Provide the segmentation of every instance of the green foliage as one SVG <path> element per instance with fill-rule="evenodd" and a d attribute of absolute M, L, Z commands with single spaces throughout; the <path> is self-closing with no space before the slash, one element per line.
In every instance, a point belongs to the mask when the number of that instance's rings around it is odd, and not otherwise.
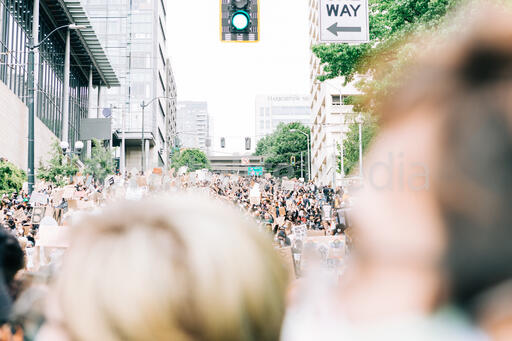
<path fill-rule="evenodd" d="M 101 142 L 97 140 L 93 140 L 92 143 L 91 158 L 84 160 L 85 170 L 85 174 L 92 175 L 95 180 L 103 183 L 107 176 L 113 174 L 115 170 L 115 166 L 113 157 L 112 153 L 108 148 L 103 146 Z"/>
<path fill-rule="evenodd" d="M 69 157 L 64 155 L 61 148 L 58 140 L 55 140 L 52 145 L 52 149 L 49 154 L 51 158 L 45 163 L 41 163 L 37 173 L 37 177 L 42 180 L 52 183 L 57 186 L 61 187 L 67 185 L 70 178 L 78 173 L 79 169 L 77 165 L 78 157 L 76 156 Z"/>
<path fill-rule="evenodd" d="M 23 184 L 27 179 L 25 172 L 17 167 L 13 164 L 7 161 L 2 160 L 0 163 L 0 194 L 9 194 L 21 191 Z"/>
<path fill-rule="evenodd" d="M 374 70 L 375 65 L 373 61 L 377 58 L 391 62 L 396 59 L 397 47 L 404 43 L 404 39 L 411 33 L 421 30 L 426 30 L 437 27 L 448 11 L 462 0 L 369 0 L 370 32 L 370 43 L 355 45 L 341 44 L 319 45 L 313 46 L 313 51 L 325 66 L 326 75 L 319 77 L 321 81 L 342 76 L 346 82 L 351 82 L 356 74 L 367 74 Z"/>
<path fill-rule="evenodd" d="M 344 169 L 346 175 L 353 174 L 358 170 L 359 156 L 359 124 L 354 122 L 355 123 L 350 124 L 348 133 L 343 143 L 344 152 Z M 363 116 L 362 131 L 363 153 L 367 150 L 378 130 L 377 122 L 370 115 Z M 341 159 L 340 161 L 341 150 L 338 144 L 339 157 L 338 155 L 338 173 L 341 168 Z"/>
<path fill-rule="evenodd" d="M 281 123 L 274 133 L 260 140 L 257 145 L 255 155 L 261 156 L 265 156 L 265 167 L 267 171 L 274 172 L 278 170 L 282 164 L 290 165 L 291 157 L 295 157 L 295 165 L 292 165 L 293 169 L 293 174 L 285 174 L 295 177 L 299 177 L 301 172 L 301 152 L 303 152 L 304 160 L 304 174 L 307 174 L 307 152 L 308 150 L 307 137 L 300 132 L 303 132 L 309 136 L 311 132 L 309 128 L 300 123 L 294 123 L 286 124 Z M 292 132 L 293 128 L 299 131 Z"/>
<path fill-rule="evenodd" d="M 366 114 L 363 126 L 363 151 L 367 148 L 377 131 L 377 122 L 378 115 L 376 108 L 379 99 L 384 98 L 397 86 L 396 77 L 418 49 L 415 40 L 408 39 L 414 35 L 425 34 L 438 28 L 446 16 L 461 0 L 369 0 L 370 30 L 370 43 L 357 45 L 339 44 L 317 45 L 311 48 L 323 65 L 326 75 L 318 77 L 320 81 L 344 76 L 345 85 L 354 80 L 355 75 L 366 75 L 355 84 L 361 90 L 362 96 L 349 96 L 343 104 L 354 105 L 354 111 Z M 359 125 L 354 123 L 349 126 L 349 131 L 344 142 L 345 161 L 345 174 L 352 172 L 357 168 L 359 159 Z"/>
<path fill-rule="evenodd" d="M 171 160 L 173 168 L 178 169 L 184 166 L 188 166 L 188 171 L 191 172 L 198 170 L 205 169 L 211 169 L 209 161 L 205 153 L 198 149 L 186 149 L 186 150 L 174 153 Z"/>

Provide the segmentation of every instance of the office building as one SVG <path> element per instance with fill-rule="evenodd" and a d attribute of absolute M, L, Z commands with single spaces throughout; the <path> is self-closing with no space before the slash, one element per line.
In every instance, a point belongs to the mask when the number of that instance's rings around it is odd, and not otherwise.
<path fill-rule="evenodd" d="M 28 104 L 29 98 L 28 70 L 29 38 L 33 36 L 35 45 L 42 43 L 35 50 L 34 67 L 34 75 L 35 149 L 35 165 L 37 169 L 39 162 L 47 157 L 53 141 L 58 140 L 65 140 L 72 146 L 79 140 L 81 121 L 89 115 L 92 86 L 104 88 L 119 86 L 118 79 L 80 3 L 72 0 L 33 0 L 29 1 L 7 0 L 0 0 L 0 135 L 3 141 L 0 145 L 0 157 L 6 158 L 23 169 L 27 169 Z M 76 24 L 80 29 L 72 29 L 65 25 Z"/>
<path fill-rule="evenodd" d="M 118 146 L 116 154 L 120 159 L 120 168 L 129 170 L 151 169 L 155 167 L 167 167 L 169 163 L 169 151 L 172 147 L 175 124 L 171 121 L 175 118 L 176 104 L 176 85 L 167 53 L 166 40 L 166 6 L 164 0 L 122 0 L 116 1 L 94 0 L 82 0 L 101 41 L 119 76 L 121 84 L 120 88 L 105 91 L 101 94 L 96 115 L 100 116 L 105 112 L 113 117 L 113 129 L 114 145 Z M 141 103 L 146 105 L 143 118 Z M 144 165 L 142 165 L 143 155 L 144 150 Z M 123 156 L 123 139 L 125 152 Z M 144 139 L 144 149 L 141 144 Z"/>
<path fill-rule="evenodd" d="M 339 148 L 345 137 L 349 125 L 354 119 L 353 106 L 344 104 L 344 97 L 359 94 L 358 90 L 351 84 L 345 86 L 342 78 L 333 79 L 323 82 L 318 81 L 318 76 L 325 74 L 319 59 L 311 51 L 310 60 L 310 87 L 312 118 L 311 141 L 312 176 L 314 181 L 323 185 L 334 185 L 339 184 L 342 178 L 341 169 L 337 161 L 341 153 Z M 309 19 L 310 27 L 309 31 L 310 47 L 319 43 L 319 0 L 309 0 Z"/>
<path fill-rule="evenodd" d="M 177 133 L 180 143 L 180 147 L 185 148 L 190 148 L 199 149 L 208 154 L 211 142 L 210 137 L 210 116 L 208 112 L 207 102 L 197 101 L 179 101 L 177 108 Z"/>
<path fill-rule="evenodd" d="M 272 134 L 280 123 L 289 124 L 287 123 L 299 122 L 307 126 L 311 126 L 311 102 L 309 96 L 305 95 L 278 95 L 274 96 L 256 96 L 255 121 L 255 130 L 256 142 L 265 136 Z"/>

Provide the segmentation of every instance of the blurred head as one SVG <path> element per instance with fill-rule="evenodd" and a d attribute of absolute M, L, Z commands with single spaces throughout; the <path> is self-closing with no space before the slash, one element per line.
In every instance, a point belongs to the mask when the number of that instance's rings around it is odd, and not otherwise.
<path fill-rule="evenodd" d="M 284 292 L 286 284 L 286 275 L 268 240 L 238 212 L 210 199 L 180 194 L 179 197 L 146 199 L 139 202 L 127 202 L 108 209 L 101 215 L 87 218 L 75 227 L 75 236 L 54 289 L 56 305 L 55 313 L 50 314 L 47 328 L 42 330 L 43 335 L 52 331 L 52 326 L 61 325 L 60 332 L 77 341 L 96 340 L 179 340 L 278 340 L 284 312 Z"/>
<path fill-rule="evenodd" d="M 406 71 L 397 91 L 386 99 L 379 111 L 382 115 L 382 132 L 375 142 L 366 160 L 366 181 L 360 201 L 362 209 L 356 210 L 357 236 L 357 251 L 363 264 L 383 276 L 394 276 L 395 283 L 400 283 L 399 277 L 408 278 L 401 283 L 416 284 L 417 291 L 427 293 L 421 305 L 433 308 L 443 280 L 448 280 L 452 300 L 462 305 L 467 305 L 482 292 L 512 277 L 512 249 L 508 243 L 512 238 L 512 218 L 509 201 L 512 194 L 512 32 L 511 11 L 483 0 L 481 5 L 463 12 L 464 22 L 456 22 L 466 30 L 446 30 L 451 33 L 433 40 L 423 39 L 428 42 L 417 47 L 421 54 Z"/>

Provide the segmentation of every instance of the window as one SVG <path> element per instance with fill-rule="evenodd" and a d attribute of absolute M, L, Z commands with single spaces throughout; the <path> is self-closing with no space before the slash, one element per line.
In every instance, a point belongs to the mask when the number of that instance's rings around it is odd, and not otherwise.
<path fill-rule="evenodd" d="M 332 104 L 335 105 L 344 105 L 345 101 L 345 99 L 349 96 L 341 95 L 332 95 Z"/>

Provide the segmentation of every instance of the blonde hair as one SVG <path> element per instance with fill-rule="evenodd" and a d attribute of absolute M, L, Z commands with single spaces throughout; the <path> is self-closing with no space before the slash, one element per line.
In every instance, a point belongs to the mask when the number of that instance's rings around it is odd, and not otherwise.
<path fill-rule="evenodd" d="M 76 226 L 76 233 L 55 288 L 63 325 L 70 337 L 76 341 L 159 340 L 188 341 L 193 340 L 278 340 L 285 310 L 284 293 L 287 283 L 284 269 L 268 241 L 238 212 L 221 202 L 186 193 L 171 197 L 146 199 L 138 202 L 125 202 L 107 210 L 101 215 L 88 218 Z"/>

